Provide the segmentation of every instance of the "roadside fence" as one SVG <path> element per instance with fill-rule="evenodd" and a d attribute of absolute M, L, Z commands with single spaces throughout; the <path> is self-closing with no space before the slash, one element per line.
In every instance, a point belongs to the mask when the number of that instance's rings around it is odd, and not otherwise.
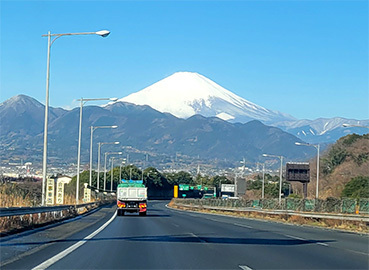
<path fill-rule="evenodd" d="M 255 208 L 271 210 L 281 210 L 307 212 L 324 213 L 349 214 L 354 214 L 369 215 L 369 199 L 333 198 L 328 198 L 324 200 L 318 199 L 302 199 L 290 198 L 282 199 L 281 204 L 278 203 L 278 199 L 264 199 L 256 200 L 234 199 L 217 199 L 179 199 L 182 204 L 190 204 L 203 206 L 207 206 L 235 208 Z"/>

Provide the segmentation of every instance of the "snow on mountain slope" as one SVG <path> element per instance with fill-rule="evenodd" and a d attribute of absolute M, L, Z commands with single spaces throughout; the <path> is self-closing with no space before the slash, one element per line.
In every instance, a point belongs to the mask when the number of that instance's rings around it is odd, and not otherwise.
<path fill-rule="evenodd" d="M 298 120 L 287 114 L 267 109 L 253 103 L 243 98 L 238 96 L 202 75 L 190 72 L 178 72 L 141 90 L 119 100 L 132 103 L 138 105 L 147 105 L 161 112 L 169 113 L 180 118 L 188 118 L 196 114 L 199 114 L 206 117 L 217 117 L 230 122 L 239 122 L 244 123 L 254 120 L 258 120 L 268 125 L 278 127 L 308 142 L 332 142 L 352 131 L 356 132 L 360 134 L 366 131 L 366 128 L 355 128 L 349 129 L 341 127 L 343 123 L 368 126 L 369 120 L 361 120 L 347 119 L 338 117 L 334 118 L 321 118 L 313 120 Z"/>
<path fill-rule="evenodd" d="M 337 128 L 342 128 L 343 124 L 367 126 L 369 125 L 369 120 L 361 120 L 349 119 L 338 117 L 333 118 L 320 118 L 313 120 L 306 120 L 308 119 L 300 120 L 280 122 L 272 125 L 287 131 L 300 128 L 307 127 L 310 129 L 304 131 L 310 133 L 313 135 L 323 135 L 327 132 L 333 130 Z M 296 134 L 299 135 L 301 134 Z"/>
<path fill-rule="evenodd" d="M 361 120 L 349 119 L 338 117 L 333 118 L 320 118 L 313 120 L 305 120 L 288 121 L 276 123 L 272 124 L 272 125 L 280 128 L 296 136 L 302 140 L 311 143 L 323 143 L 321 142 L 329 143 L 333 142 L 342 137 L 348 134 L 354 133 L 362 135 L 368 132 L 369 120 Z M 344 127 L 343 124 L 348 124 L 350 127 Z"/>
<path fill-rule="evenodd" d="M 236 95 L 230 91 L 222 87 L 204 76 L 197 73 L 189 72 L 178 72 L 140 91 L 118 100 L 132 103 L 138 105 L 148 105 L 161 112 L 165 112 L 170 113 L 180 118 L 187 118 L 196 114 L 200 114 L 207 117 L 216 116 L 224 120 L 235 122 L 245 122 L 256 119 L 265 122 L 283 121 L 295 119 L 291 116 L 264 108 Z"/>

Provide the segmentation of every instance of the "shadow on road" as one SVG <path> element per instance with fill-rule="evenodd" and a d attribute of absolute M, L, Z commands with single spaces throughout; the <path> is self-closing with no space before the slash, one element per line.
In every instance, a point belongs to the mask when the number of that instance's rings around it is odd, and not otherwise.
<path fill-rule="evenodd" d="M 220 244 L 247 245 L 257 245 L 290 246 L 302 245 L 319 243 L 323 243 L 334 242 L 334 240 L 309 240 L 287 239 L 276 239 L 254 238 L 233 238 L 221 237 L 197 236 L 191 233 L 181 235 L 147 236 L 123 237 L 100 238 L 96 237 L 92 239 L 87 240 L 81 239 L 67 239 L 35 242 L 13 243 L 0 243 L 0 246 L 18 246 L 39 245 L 55 243 L 66 242 L 77 242 L 82 240 L 88 242 L 111 241 L 141 242 L 166 243 L 197 243 L 202 244 L 207 243 Z"/>
<path fill-rule="evenodd" d="M 171 215 L 163 214 L 152 214 L 148 213 L 147 216 L 143 216 L 140 218 L 144 218 L 159 217 L 171 217 Z M 118 219 L 121 218 L 123 219 L 128 218 L 138 218 L 138 214 L 136 213 L 125 213 L 125 214 L 126 215 L 117 217 Z"/>

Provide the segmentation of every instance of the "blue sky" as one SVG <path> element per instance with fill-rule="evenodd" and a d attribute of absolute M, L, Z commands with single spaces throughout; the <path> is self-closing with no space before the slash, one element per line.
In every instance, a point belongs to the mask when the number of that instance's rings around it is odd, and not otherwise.
<path fill-rule="evenodd" d="M 146 87 L 178 71 L 190 71 L 200 73 L 240 96 L 266 108 L 290 114 L 299 119 L 313 119 L 321 117 L 341 117 L 359 119 L 369 119 L 368 66 L 368 1 L 161 1 L 7 1 L 1 0 L 1 102 L 17 94 L 25 94 L 44 102 L 45 94 L 47 39 L 40 36 L 48 31 L 52 33 L 84 32 L 108 29 L 111 33 L 110 37 L 85 36 L 62 37 L 53 44 L 51 55 L 50 106 L 69 108 L 76 106 L 74 100 L 80 98 L 116 97 L 121 98 Z"/>

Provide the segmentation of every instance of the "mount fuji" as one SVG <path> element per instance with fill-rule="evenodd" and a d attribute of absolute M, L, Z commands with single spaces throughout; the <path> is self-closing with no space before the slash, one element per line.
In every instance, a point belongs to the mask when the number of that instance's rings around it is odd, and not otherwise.
<path fill-rule="evenodd" d="M 207 117 L 217 117 L 229 122 L 237 123 L 235 122 L 245 123 L 254 120 L 258 120 L 267 125 L 274 126 L 288 132 L 309 143 L 326 142 L 333 142 L 339 138 L 353 132 L 360 134 L 367 132 L 367 128 L 359 127 L 355 127 L 348 129 L 343 127 L 342 124 L 359 125 L 368 126 L 369 120 L 363 120 L 347 119 L 339 117 L 331 118 L 321 118 L 313 120 L 302 120 L 296 119 L 290 115 L 277 111 L 270 110 L 255 104 L 243 98 L 238 96 L 202 75 L 192 72 L 177 72 L 139 91 L 118 100 L 135 104 L 136 105 L 147 105 L 158 111 L 165 113 L 169 113 L 179 118 L 188 118 L 198 114 Z"/>
<path fill-rule="evenodd" d="M 147 105 L 161 112 L 171 113 L 173 115 L 180 118 L 188 118 L 194 115 L 199 114 L 206 117 L 217 117 L 230 122 L 240 122 L 244 123 L 255 119 L 267 123 L 295 120 L 292 116 L 276 111 L 269 110 L 238 96 L 202 75 L 191 72 L 177 72 L 149 86 L 138 92 L 129 95 L 119 100 L 132 103 L 138 105 Z"/>

